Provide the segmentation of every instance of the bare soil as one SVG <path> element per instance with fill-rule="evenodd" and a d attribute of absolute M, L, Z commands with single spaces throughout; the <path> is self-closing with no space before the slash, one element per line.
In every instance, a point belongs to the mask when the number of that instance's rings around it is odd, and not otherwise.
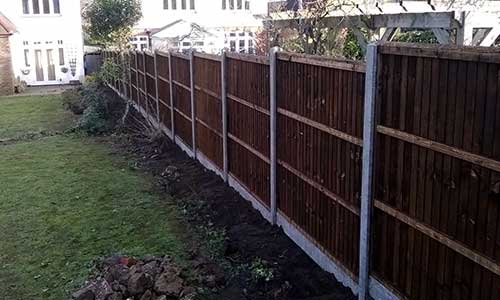
<path fill-rule="evenodd" d="M 179 208 L 185 211 L 187 220 L 193 228 L 206 228 L 225 233 L 220 257 L 210 258 L 211 262 L 204 267 L 211 266 L 223 270 L 224 280 L 215 284 L 203 295 L 202 299 L 255 300 L 283 299 L 298 300 L 340 300 L 355 299 L 351 291 L 336 280 L 331 274 L 324 271 L 318 266 L 296 245 L 286 235 L 280 227 L 270 225 L 251 205 L 214 173 L 205 169 L 200 163 L 190 158 L 166 137 L 152 139 L 135 133 L 131 124 L 128 132 L 117 144 L 117 148 L 135 156 L 137 167 L 153 174 L 158 180 L 158 185 L 162 193 L 170 194 Z M 195 268 L 200 260 L 207 260 L 208 255 L 202 246 L 204 242 L 200 241 L 190 254 Z M 257 276 L 261 271 L 272 276 Z M 211 239 L 210 234 L 200 239 Z M 134 111 L 135 118 L 139 119 Z"/>

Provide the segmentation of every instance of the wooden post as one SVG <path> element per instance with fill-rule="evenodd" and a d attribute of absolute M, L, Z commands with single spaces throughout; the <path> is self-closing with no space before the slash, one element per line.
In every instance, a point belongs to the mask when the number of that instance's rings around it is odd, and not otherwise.
<path fill-rule="evenodd" d="M 227 104 L 227 94 L 226 87 L 227 89 L 226 83 L 227 77 L 226 73 L 227 63 L 227 58 L 226 53 L 227 52 L 223 51 L 221 59 L 221 91 L 222 113 L 222 121 L 223 153 L 223 172 L 224 180 L 227 184 L 228 180 L 228 130 L 227 125 L 228 121 Z"/>
<path fill-rule="evenodd" d="M 196 123 L 195 102 L 195 96 L 194 75 L 194 50 L 190 50 L 190 78 L 191 100 L 191 107 L 192 129 L 192 149 L 194 158 L 198 157 L 197 156 L 196 149 Z"/>
<path fill-rule="evenodd" d="M 170 97 L 171 117 L 171 128 L 172 140 L 175 144 L 175 124 L 174 119 L 175 121 L 174 114 L 174 106 L 173 87 L 172 68 L 172 56 L 170 51 L 168 52 L 169 68 L 169 87 Z"/>
<path fill-rule="evenodd" d="M 375 125 L 375 105 L 377 85 L 377 44 L 370 44 L 367 48 L 367 61 L 365 85 L 364 112 L 363 146 L 362 161 L 362 177 L 361 200 L 360 225 L 359 280 L 359 291 L 358 300 L 369 300 L 369 282 L 370 272 L 369 268 L 370 264 L 369 260 L 370 256 L 370 236 L 371 218 L 373 206 L 373 200 L 372 196 L 374 149 Z"/>
<path fill-rule="evenodd" d="M 154 56 L 154 65 L 155 71 L 154 69 L 155 81 L 155 91 L 156 109 L 157 114 L 156 116 L 158 125 L 158 129 L 160 129 L 160 120 L 159 103 L 158 84 L 158 76 L 157 57 L 157 52 L 155 51 L 153 52 Z"/>
<path fill-rule="evenodd" d="M 273 225 L 276 224 L 277 218 L 277 151 L 276 147 L 277 137 L 277 110 L 276 87 L 276 67 L 278 47 L 273 47 L 270 51 L 269 55 L 270 57 L 270 184 L 271 222 Z"/>

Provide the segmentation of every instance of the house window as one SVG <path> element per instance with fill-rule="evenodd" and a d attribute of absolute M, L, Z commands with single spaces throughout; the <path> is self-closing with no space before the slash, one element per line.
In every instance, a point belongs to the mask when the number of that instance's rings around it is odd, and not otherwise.
<path fill-rule="evenodd" d="M 53 9 L 55 14 L 60 14 L 60 5 L 59 0 L 53 0 Z"/>
<path fill-rule="evenodd" d="M 177 8 L 177 0 L 172 0 L 171 3 L 172 10 L 176 10 Z"/>
<path fill-rule="evenodd" d="M 244 10 L 242 9 L 249 10 L 250 8 L 250 0 L 222 0 L 222 9 L 225 10 L 227 9 L 232 10 L 236 9 L 239 10 Z"/>
<path fill-rule="evenodd" d="M 33 14 L 40 14 L 39 0 L 34 0 L 32 1 L 33 5 Z"/>
<path fill-rule="evenodd" d="M 169 7 L 169 0 L 163 0 L 163 7 L 166 11 Z"/>
<path fill-rule="evenodd" d="M 191 10 L 195 10 L 195 0 L 190 0 L 190 8 Z"/>
<path fill-rule="evenodd" d="M 29 14 L 29 0 L 22 0 L 23 12 L 23 14 Z"/>
<path fill-rule="evenodd" d="M 42 1 L 43 5 L 43 13 L 46 14 L 50 14 L 50 9 L 49 0 L 44 0 Z"/>
<path fill-rule="evenodd" d="M 59 65 L 61 65 L 61 66 L 65 64 L 64 54 L 64 50 L 63 48 L 59 48 Z"/>
<path fill-rule="evenodd" d="M 236 41 L 232 40 L 230 42 L 230 51 L 234 52 L 236 49 Z"/>
<path fill-rule="evenodd" d="M 41 14 L 39 13 L 48 14 L 60 14 L 60 4 L 59 0 L 30 0 L 22 0 L 23 14 Z M 31 11 L 30 8 L 30 1 L 31 3 Z M 52 6 L 51 4 L 52 1 Z"/>
<path fill-rule="evenodd" d="M 255 51 L 253 40 L 249 39 L 248 42 L 248 52 L 251 54 L 255 54 Z"/>
<path fill-rule="evenodd" d="M 24 51 L 24 57 L 25 65 L 26 67 L 30 67 L 29 60 L 29 51 L 30 50 L 26 49 Z"/>
<path fill-rule="evenodd" d="M 186 10 L 186 0 L 181 0 L 181 8 L 182 10 Z"/>

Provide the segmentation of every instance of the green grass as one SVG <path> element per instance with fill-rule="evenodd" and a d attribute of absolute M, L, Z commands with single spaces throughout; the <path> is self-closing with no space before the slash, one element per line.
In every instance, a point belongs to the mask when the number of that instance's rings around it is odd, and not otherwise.
<path fill-rule="evenodd" d="M 148 254 L 157 255 L 169 254 L 182 258 L 184 252 L 185 230 L 174 206 L 154 192 L 151 177 L 129 167 L 130 159 L 113 153 L 108 144 L 97 139 L 61 135 L 0 145 L 0 299 L 40 299 L 59 300 L 68 298 L 68 292 L 84 282 L 95 259 L 117 253 L 139 256 Z M 52 121 L 44 120 L 43 115 L 31 118 L 35 124 L 24 124 L 11 132 L 18 134 L 45 123 L 47 128 L 56 128 L 65 114 L 49 112 Z M 0 120 L 5 112 L 4 100 L 0 99 Z M 23 101 L 37 103 L 45 101 L 25 99 Z M 25 115 L 25 111 L 17 110 L 20 115 Z"/>
<path fill-rule="evenodd" d="M 73 122 L 74 118 L 72 114 L 64 110 L 62 104 L 60 95 L 48 95 L 44 96 L 27 96 L 5 97 L 0 97 L 0 139 L 13 138 L 30 133 L 51 132 L 61 131 L 67 128 Z"/>

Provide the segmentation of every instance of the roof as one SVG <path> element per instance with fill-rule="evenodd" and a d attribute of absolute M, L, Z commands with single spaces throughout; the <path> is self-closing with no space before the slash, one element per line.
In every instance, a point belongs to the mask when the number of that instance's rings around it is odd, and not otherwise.
<path fill-rule="evenodd" d="M 153 35 L 156 38 L 180 38 L 181 40 L 188 36 L 192 38 L 209 37 L 213 37 L 217 35 L 196 23 L 188 21 L 183 19 L 180 19 L 161 28 L 158 32 Z"/>
<path fill-rule="evenodd" d="M 0 35 L 10 35 L 16 32 L 16 28 L 12 22 L 5 16 L 0 12 Z"/>

